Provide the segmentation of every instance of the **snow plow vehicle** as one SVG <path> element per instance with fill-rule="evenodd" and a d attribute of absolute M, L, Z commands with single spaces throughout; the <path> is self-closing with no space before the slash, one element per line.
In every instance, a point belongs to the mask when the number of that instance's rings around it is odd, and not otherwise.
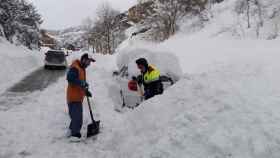
<path fill-rule="evenodd" d="M 179 62 L 176 56 L 171 53 L 157 52 L 152 52 L 148 50 L 142 49 L 136 49 L 138 50 L 133 50 L 125 52 L 120 52 L 120 55 L 118 56 L 117 63 L 119 70 L 112 72 L 118 85 L 118 90 L 114 91 L 119 94 L 118 105 L 115 106 L 116 111 L 120 111 L 124 108 L 130 108 L 132 109 L 136 107 L 144 100 L 143 95 L 144 91 L 143 86 L 137 84 L 133 86 L 133 77 L 140 75 L 140 71 L 137 68 L 135 61 L 139 58 L 144 58 L 148 60 L 150 64 L 155 66 L 161 71 L 160 79 L 163 84 L 163 89 L 165 90 L 179 80 L 180 76 L 182 75 L 182 71 L 180 67 Z"/>

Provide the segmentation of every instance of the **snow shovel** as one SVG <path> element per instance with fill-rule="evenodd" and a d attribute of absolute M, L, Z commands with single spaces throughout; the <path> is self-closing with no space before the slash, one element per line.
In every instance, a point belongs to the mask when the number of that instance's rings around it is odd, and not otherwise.
<path fill-rule="evenodd" d="M 88 138 L 92 136 L 97 135 L 99 132 L 100 119 L 99 121 L 95 121 L 93 117 L 93 115 L 90 103 L 89 97 L 87 97 L 87 100 L 89 108 L 90 114 L 92 121 L 92 123 L 87 126 L 87 138 Z"/>

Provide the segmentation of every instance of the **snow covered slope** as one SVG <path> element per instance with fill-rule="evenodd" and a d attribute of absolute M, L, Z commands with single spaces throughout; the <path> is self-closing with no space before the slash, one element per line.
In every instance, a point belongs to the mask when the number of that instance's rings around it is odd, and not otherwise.
<path fill-rule="evenodd" d="M 181 80 L 163 94 L 145 102 L 126 116 L 125 122 L 126 134 L 119 142 L 120 149 L 127 149 L 118 153 L 124 157 L 145 157 L 192 158 L 223 158 L 227 157 L 244 158 L 250 158 L 263 157 L 276 158 L 280 156 L 280 138 L 279 134 L 280 130 L 279 116 L 280 90 L 279 86 L 280 76 L 279 52 L 280 52 L 279 40 L 257 40 L 255 29 L 245 30 L 244 38 L 252 38 L 240 40 L 232 31 L 237 25 L 235 19 L 231 17 L 233 7 L 237 1 L 232 0 L 217 5 L 214 19 L 201 31 L 185 35 L 186 31 L 182 31 L 165 42 L 159 44 L 149 43 L 135 39 L 129 39 L 120 46 L 119 51 L 130 49 L 146 49 L 156 51 L 165 51 L 173 53 L 179 58 L 181 66 L 185 74 Z M 261 37 L 266 39 L 272 30 L 266 22 L 262 31 L 266 28 L 266 32 L 262 32 Z M 118 133 L 124 133 L 121 129 Z"/>
<path fill-rule="evenodd" d="M 279 59 L 279 41 L 247 40 L 238 41 L 234 40 L 188 40 L 184 38 L 180 40 L 170 40 L 157 47 L 163 46 L 172 50 L 180 57 L 185 72 L 189 72 L 177 83 L 163 94 L 141 104 L 139 108 L 129 114 L 126 120 L 126 136 L 120 141 L 121 149 L 127 149 L 119 154 L 128 157 L 142 157 L 203 158 L 208 157 L 212 158 L 221 157 L 251 158 L 262 157 L 276 158 L 280 156 L 280 137 L 278 133 L 280 132 L 279 112 L 280 94 L 279 82 L 280 78 L 279 72 L 280 68 Z M 202 45 L 204 47 L 196 47 Z"/>
<path fill-rule="evenodd" d="M 0 74 L 1 74 L 0 79 L 0 92 L 3 92 L 4 90 L 20 80 L 26 75 L 43 65 L 43 60 L 44 54 L 38 51 L 37 52 L 31 51 L 24 47 L 16 46 L 11 44 L 5 40 L 0 38 L 0 61 L 1 65 Z"/>
<path fill-rule="evenodd" d="M 274 39 L 279 38 L 280 28 L 279 30 L 280 22 L 280 0 L 259 0 L 249 1 L 249 8 L 246 0 L 224 0 L 223 2 L 212 5 L 207 8 L 204 14 L 208 20 L 201 22 L 198 17 L 191 19 L 191 21 L 189 17 L 184 20 L 181 25 L 181 32 L 186 33 L 191 35 L 209 37 L 229 38 L 244 39 Z"/>

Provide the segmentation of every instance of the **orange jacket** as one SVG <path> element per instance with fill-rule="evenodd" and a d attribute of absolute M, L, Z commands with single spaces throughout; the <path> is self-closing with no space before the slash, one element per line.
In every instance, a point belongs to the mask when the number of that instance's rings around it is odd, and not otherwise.
<path fill-rule="evenodd" d="M 83 102 L 83 100 L 85 96 L 85 92 L 83 88 L 79 85 L 71 83 L 68 83 L 67 92 L 67 101 L 68 103 L 73 102 Z M 75 60 L 72 64 L 70 68 L 74 68 L 78 70 L 79 78 L 80 81 L 85 81 L 86 79 L 86 73 L 85 69 L 84 69 L 80 66 L 80 62 L 79 60 Z"/>

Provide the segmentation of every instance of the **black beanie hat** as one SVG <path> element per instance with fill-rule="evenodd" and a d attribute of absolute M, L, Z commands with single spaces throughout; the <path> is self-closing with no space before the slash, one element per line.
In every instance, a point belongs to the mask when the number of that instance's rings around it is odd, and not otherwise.
<path fill-rule="evenodd" d="M 86 59 L 92 61 L 90 62 L 95 62 L 95 59 L 89 57 L 88 53 L 86 53 L 81 56 L 81 60 Z"/>
<path fill-rule="evenodd" d="M 144 58 L 140 58 L 136 60 L 136 64 L 138 65 L 142 65 L 146 67 L 147 68 L 148 67 L 148 63 L 146 59 Z"/>

